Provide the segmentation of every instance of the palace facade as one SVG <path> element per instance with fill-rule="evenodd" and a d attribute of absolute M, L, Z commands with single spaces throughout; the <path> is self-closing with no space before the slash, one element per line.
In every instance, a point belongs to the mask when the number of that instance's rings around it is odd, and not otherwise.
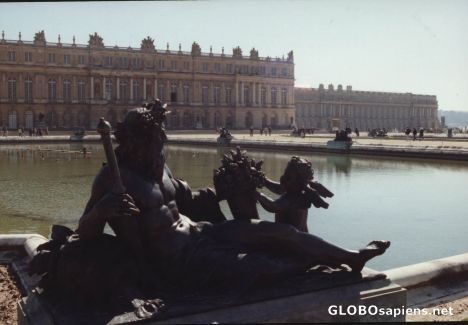
<path fill-rule="evenodd" d="M 327 89 L 321 83 L 319 88 L 295 88 L 296 123 L 299 128 L 331 129 L 337 127 L 343 129 L 347 127 L 363 130 L 378 128 L 386 128 L 387 130 L 413 128 L 437 129 L 441 126 L 437 116 L 438 103 L 435 95 L 418 95 L 410 93 L 402 93 L 359 91 L 352 90 L 352 86 L 347 86 L 345 90 L 340 84 L 336 89 L 331 83 Z"/>
<path fill-rule="evenodd" d="M 3 31 L 0 43 L 0 124 L 12 129 L 19 127 L 29 128 L 44 125 L 52 129 L 68 129 L 78 127 L 93 129 L 102 115 L 113 124 L 122 119 L 128 109 L 157 98 L 168 103 L 169 113 L 166 128 L 213 128 L 224 126 L 231 128 L 246 128 L 270 125 L 274 127 L 288 127 L 295 122 L 294 89 L 294 63 L 292 50 L 285 58 L 260 57 L 255 47 L 245 56 L 239 47 L 233 49 L 232 54 L 215 54 L 210 47 L 209 53 L 204 53 L 195 41 L 190 52 L 183 52 L 179 43 L 179 50 L 170 50 L 168 44 L 165 50 L 156 49 L 153 38 L 148 37 L 142 40 L 140 48 L 104 46 L 104 41 L 98 34 L 90 35 L 88 45 L 76 44 L 74 38 L 72 44 L 62 43 L 60 37 L 56 43 L 47 42 L 45 35 L 43 31 L 36 33 L 33 41 L 23 41 L 20 34 L 17 40 L 6 40 Z"/>

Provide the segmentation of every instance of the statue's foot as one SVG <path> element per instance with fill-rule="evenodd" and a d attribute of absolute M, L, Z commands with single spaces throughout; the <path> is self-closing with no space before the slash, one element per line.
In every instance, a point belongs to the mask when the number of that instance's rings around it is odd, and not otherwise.
<path fill-rule="evenodd" d="M 138 318 L 148 319 L 158 317 L 162 313 L 165 308 L 165 305 L 162 299 L 153 299 L 147 300 L 135 299 L 131 302 L 135 308 L 135 313 Z"/>
<path fill-rule="evenodd" d="M 365 264 L 371 259 L 375 257 L 383 254 L 390 245 L 390 241 L 372 241 L 364 248 L 359 250 L 359 253 L 355 261 L 347 264 L 352 268 L 352 272 L 361 272 Z"/>

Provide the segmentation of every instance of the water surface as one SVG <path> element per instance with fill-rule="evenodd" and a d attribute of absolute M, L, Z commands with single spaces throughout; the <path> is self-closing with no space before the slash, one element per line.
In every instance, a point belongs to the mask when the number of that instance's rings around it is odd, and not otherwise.
<path fill-rule="evenodd" d="M 468 163 L 342 156 L 321 154 L 249 150 L 249 155 L 264 162 L 263 168 L 270 178 L 278 180 L 291 156 L 295 154 L 312 161 L 316 179 L 328 187 L 335 195 L 329 202 L 329 210 L 310 208 L 308 224 L 311 232 L 327 240 L 351 249 L 357 249 L 375 239 L 386 239 L 392 241 L 392 245 L 386 254 L 372 261 L 368 266 L 381 270 L 468 252 L 467 220 L 468 202 L 467 197 Z M 51 225 L 57 222 L 74 228 L 86 205 L 93 179 L 105 159 L 100 145 L 85 145 L 92 154 L 85 158 L 79 152 L 82 148 L 80 144 L 64 145 L 3 145 L 0 149 L 0 233 L 14 233 L 37 232 L 47 236 Z M 202 147 L 168 146 L 166 155 L 168 163 L 174 175 L 187 181 L 193 189 L 212 186 L 213 169 L 217 168 L 224 149 Z M 273 216 L 259 207 L 261 218 L 272 220 Z M 229 216 L 228 207 L 223 203 L 222 209 Z M 264 192 L 274 197 L 269 191 Z"/>

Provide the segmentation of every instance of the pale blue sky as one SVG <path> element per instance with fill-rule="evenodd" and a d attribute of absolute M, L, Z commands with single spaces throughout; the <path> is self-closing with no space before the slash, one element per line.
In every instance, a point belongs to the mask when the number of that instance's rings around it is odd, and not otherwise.
<path fill-rule="evenodd" d="M 166 2 L 108 2 L 0 3 L 0 29 L 5 31 L 6 39 L 17 39 L 21 30 L 24 40 L 32 40 L 35 32 L 45 30 L 47 41 L 56 42 L 59 33 L 64 43 L 71 43 L 74 34 L 78 43 L 87 43 L 90 33 L 98 32 L 103 38 L 105 45 L 112 45 L 139 47 L 141 39 L 147 36 L 154 38 L 157 48 L 165 48 L 168 41 L 171 49 L 177 49 L 180 42 L 183 50 L 189 51 L 193 41 L 197 41 L 204 52 L 208 52 L 211 44 L 214 52 L 220 53 L 223 45 L 227 54 L 238 44 L 246 54 L 254 46 L 261 56 L 281 56 L 294 49 L 296 85 L 317 87 L 318 83 L 352 85 L 354 90 L 402 92 L 437 95 L 440 109 L 468 111 L 468 0 L 462 0 L 377 0 L 278 1 L 229 1 Z"/>

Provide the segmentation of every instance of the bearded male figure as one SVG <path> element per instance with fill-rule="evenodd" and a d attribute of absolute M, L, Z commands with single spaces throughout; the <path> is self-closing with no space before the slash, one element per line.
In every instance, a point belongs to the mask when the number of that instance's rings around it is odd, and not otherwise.
<path fill-rule="evenodd" d="M 165 110 L 157 100 L 154 104 L 128 111 L 123 123 L 118 124 L 115 134 L 118 145 L 115 151 L 122 181 L 127 193 L 119 196 L 111 193 L 112 183 L 108 166 L 103 166 L 94 180 L 91 196 L 74 235 L 81 242 L 97 243 L 104 236 L 103 231 L 107 222 L 117 236 L 112 238 L 122 250 L 122 256 L 113 258 L 111 269 L 100 271 L 110 275 L 106 277 L 98 276 L 103 282 L 108 281 L 120 266 L 119 277 L 111 286 L 120 281 L 134 279 L 136 286 L 165 290 L 221 290 L 230 285 L 254 283 L 260 279 L 272 279 L 291 274 L 303 272 L 315 264 L 336 265 L 347 264 L 353 272 L 360 272 L 368 260 L 384 253 L 391 243 L 384 241 L 374 241 L 359 251 L 346 250 L 311 234 L 298 231 L 291 225 L 260 220 L 226 220 L 219 209 L 217 195 L 211 190 L 204 190 L 193 194 L 185 183 L 174 178 L 165 163 L 163 146 L 166 139 L 163 124 Z M 135 260 L 133 267 L 125 268 L 117 261 L 127 255 Z M 62 255 L 67 256 L 67 246 L 74 247 L 69 239 Z M 78 285 L 74 290 L 83 290 Z"/>

